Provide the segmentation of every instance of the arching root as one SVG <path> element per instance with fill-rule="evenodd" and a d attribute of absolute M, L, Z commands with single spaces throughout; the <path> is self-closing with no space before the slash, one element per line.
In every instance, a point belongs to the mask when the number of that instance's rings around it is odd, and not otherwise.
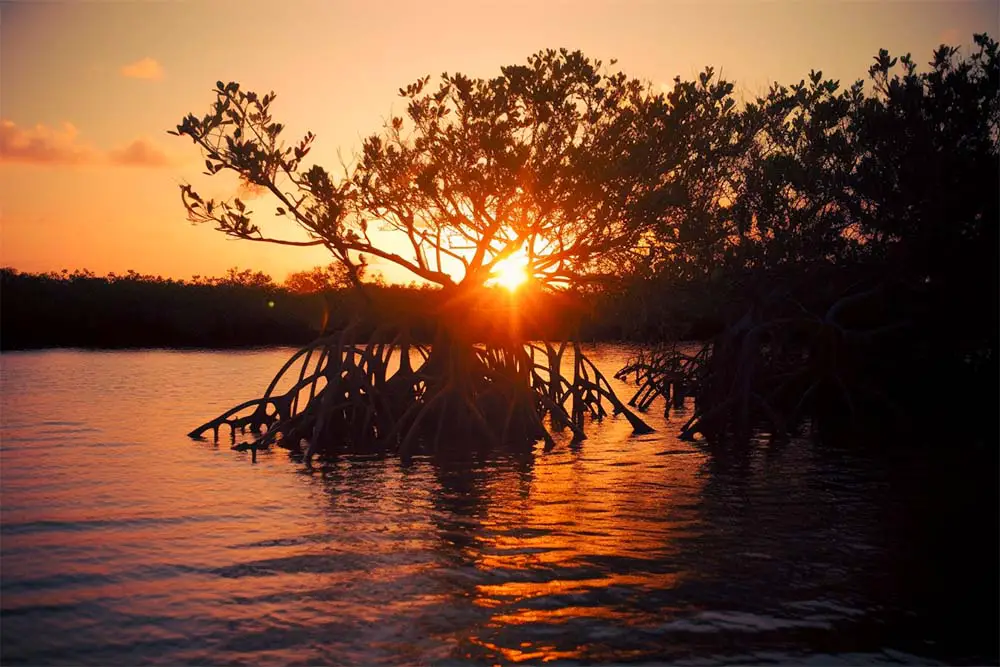
<path fill-rule="evenodd" d="M 227 426 L 235 446 L 237 430 L 244 433 L 248 426 L 256 438 L 235 447 L 255 451 L 276 444 L 297 451 L 302 440 L 307 440 L 306 461 L 318 453 L 346 448 L 356 449 L 379 448 L 410 454 L 419 446 L 437 449 L 445 443 L 465 442 L 530 446 L 542 439 L 548 446 L 555 444 L 551 431 L 570 429 L 574 440 L 584 440 L 585 415 L 599 420 L 607 415 L 607 406 L 626 417 L 637 434 L 653 430 L 618 399 L 606 379 L 576 344 L 507 344 L 422 346 L 411 344 L 403 333 L 390 342 L 348 343 L 350 330 L 340 335 L 323 338 L 298 351 L 283 365 L 260 398 L 246 401 L 191 431 L 190 436 L 198 439 L 210 430 L 217 441 L 222 428 Z M 570 345 L 573 352 L 572 372 L 563 374 L 563 356 Z"/>

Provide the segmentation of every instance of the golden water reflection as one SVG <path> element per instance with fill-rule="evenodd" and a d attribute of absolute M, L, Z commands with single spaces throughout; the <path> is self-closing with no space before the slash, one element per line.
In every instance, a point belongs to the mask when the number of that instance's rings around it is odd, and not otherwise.
<path fill-rule="evenodd" d="M 614 626 L 623 632 L 640 627 L 653 628 L 665 609 L 646 609 L 636 602 L 651 591 L 663 596 L 684 581 L 689 572 L 670 564 L 672 555 L 682 548 L 674 540 L 691 536 L 691 528 L 698 520 L 697 500 L 704 484 L 699 474 L 704 462 L 703 454 L 681 442 L 629 436 L 627 425 L 612 421 L 595 430 L 596 435 L 578 447 L 568 447 L 537 456 L 527 473 L 508 472 L 496 475 L 485 484 L 480 539 L 471 555 L 483 581 L 475 586 L 472 603 L 487 613 L 478 632 L 469 639 L 485 659 L 497 658 L 512 662 L 594 658 L 601 645 L 577 630 L 582 625 Z M 558 641 L 518 642 L 530 626 L 557 637 Z"/>
<path fill-rule="evenodd" d="M 646 416 L 658 432 L 635 438 L 624 418 L 589 427 L 590 439 L 576 446 L 562 440 L 553 450 L 448 458 L 342 457 L 306 471 L 280 450 L 261 453 L 255 466 L 227 443 L 192 442 L 182 435 L 201 420 L 253 395 L 289 355 L 286 349 L 241 353 L 142 351 L 114 353 L 67 351 L 8 356 L 0 360 L 0 529 L 3 551 L 0 647 L 4 664 L 397 664 L 660 660 L 713 654 L 715 645 L 733 640 L 769 648 L 809 631 L 850 648 L 878 646 L 878 630 L 853 638 L 836 625 L 865 618 L 864 605 L 886 605 L 869 591 L 893 593 L 879 542 L 886 529 L 872 509 L 878 490 L 838 458 L 834 488 L 805 474 L 815 463 L 806 452 L 790 450 L 772 458 L 727 462 L 673 436 L 683 415 L 668 425 L 655 411 Z M 601 345 L 588 353 L 609 376 L 628 356 L 622 348 Z M 629 389 L 611 380 L 626 398 Z"/>

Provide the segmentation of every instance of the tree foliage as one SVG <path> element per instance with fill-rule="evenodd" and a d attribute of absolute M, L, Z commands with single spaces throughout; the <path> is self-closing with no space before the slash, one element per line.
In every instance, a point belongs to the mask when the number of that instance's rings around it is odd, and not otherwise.
<path fill-rule="evenodd" d="M 686 390 L 693 389 L 699 407 L 685 431 L 709 433 L 718 438 L 734 432 L 746 435 L 760 426 L 779 434 L 807 417 L 829 424 L 896 422 L 915 414 L 966 413 L 946 427 L 968 429 L 981 438 L 986 405 L 995 404 L 998 351 L 998 236 L 1000 193 L 1000 62 L 997 43 L 985 35 L 976 35 L 974 52 L 962 58 L 956 47 L 941 46 L 922 72 L 909 55 L 896 58 L 881 50 L 869 71 L 870 91 L 861 80 L 844 89 L 818 72 L 790 87 L 778 86 L 743 108 L 738 129 L 746 152 L 734 154 L 726 195 L 706 224 L 708 245 L 691 244 L 690 257 L 707 248 L 698 264 L 668 263 L 652 283 L 638 283 L 632 298 L 655 306 L 653 320 L 677 316 L 673 294 L 694 291 L 694 308 L 713 311 L 720 320 L 728 319 L 700 364 L 686 363 Z M 652 377 L 676 376 L 680 358 L 670 353 L 651 369 Z"/>
<path fill-rule="evenodd" d="M 975 36 L 977 51 L 962 59 L 957 48 L 942 46 L 922 73 L 909 55 L 894 59 L 883 49 L 870 69 L 871 92 L 860 79 L 847 88 L 813 70 L 807 79 L 788 87 L 777 85 L 742 110 L 739 131 L 744 152 L 734 154 L 724 203 L 706 225 L 715 229 L 713 249 L 703 258 L 703 268 L 721 265 L 743 269 L 768 268 L 804 262 L 849 263 L 868 260 L 883 261 L 893 256 L 924 276 L 944 266 L 942 259 L 959 256 L 995 232 L 997 197 L 997 131 L 1000 114 L 997 43 L 984 35 Z"/>
<path fill-rule="evenodd" d="M 501 76 L 487 80 L 444 74 L 435 92 L 426 92 L 428 78 L 399 91 L 408 103 L 405 117 L 395 117 L 385 133 L 367 138 L 359 168 L 353 179 L 361 208 L 389 228 L 406 236 L 420 269 L 438 272 L 450 260 L 461 264 L 463 280 L 481 285 L 499 261 L 519 252 L 526 256 L 528 276 L 543 284 L 579 286 L 643 259 L 643 237 L 665 209 L 681 205 L 686 195 L 678 183 L 691 167 L 691 136 L 701 133 L 695 124 L 712 125 L 705 118 L 731 110 L 733 104 L 717 109 L 731 85 L 710 83 L 711 75 L 703 76 L 700 86 L 679 86 L 669 99 L 621 73 L 604 74 L 600 63 L 575 52 L 549 50 L 530 57 L 526 65 L 503 67 Z"/>
<path fill-rule="evenodd" d="M 294 293 L 303 294 L 312 294 L 352 287 L 351 277 L 345 266 L 334 262 L 324 266 L 318 266 L 306 271 L 293 272 L 288 276 L 283 284 L 285 288 Z M 357 276 L 360 280 L 364 277 L 366 265 L 360 264 L 357 270 Z"/>
<path fill-rule="evenodd" d="M 526 257 L 530 276 L 539 283 L 564 286 L 599 280 L 628 266 L 651 263 L 648 235 L 670 217 L 681 238 L 700 234 L 687 212 L 694 207 L 710 207 L 718 195 L 717 153 L 733 150 L 731 125 L 736 117 L 731 84 L 715 80 L 710 69 L 695 83 L 677 81 L 667 96 L 622 73 L 605 73 L 601 62 L 564 49 L 538 52 L 523 65 L 502 68 L 501 75 L 487 80 L 445 73 L 433 92 L 426 77 L 399 91 L 407 106 L 405 115 L 393 117 L 383 132 L 368 137 L 353 170 L 338 182 L 323 167 L 303 165 L 314 135 L 288 146 L 281 139 L 283 127 L 271 119 L 270 107 L 275 95 L 244 92 L 237 83 L 217 84 L 215 107 L 205 116 L 188 115 L 173 133 L 190 137 L 205 153 L 207 174 L 234 170 L 243 180 L 270 191 L 279 201 L 278 215 L 291 217 L 310 235 L 308 242 L 265 237 L 243 200 L 204 201 L 190 185 L 182 186 L 182 197 L 192 221 L 211 222 L 228 235 L 256 241 L 326 246 L 357 281 L 358 253 L 402 266 L 420 279 L 443 286 L 484 284 L 499 262 L 519 252 Z"/>

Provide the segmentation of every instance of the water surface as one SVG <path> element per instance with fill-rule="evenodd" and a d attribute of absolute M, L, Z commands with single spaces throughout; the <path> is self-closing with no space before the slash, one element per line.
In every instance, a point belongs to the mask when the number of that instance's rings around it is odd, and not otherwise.
<path fill-rule="evenodd" d="M 591 439 L 551 450 L 439 460 L 424 456 L 405 463 L 395 458 L 347 456 L 306 471 L 282 449 L 264 453 L 252 465 L 248 454 L 230 451 L 227 443 L 193 442 L 183 434 L 239 401 L 255 396 L 291 352 L 285 348 L 244 352 L 128 351 L 128 352 L 47 351 L 5 354 L 0 358 L 0 638 L 3 664 L 459 664 L 508 662 L 671 662 L 676 664 L 927 664 L 996 662 L 992 601 L 980 564 L 990 553 L 967 553 L 966 571 L 943 571 L 938 545 L 954 538 L 933 533 L 938 527 L 918 501 L 931 474 L 908 458 L 901 464 L 845 451 L 822 454 L 803 442 L 745 455 L 715 453 L 675 437 L 683 416 L 648 415 L 654 435 L 632 436 L 624 418 L 589 427 Z M 628 350 L 608 345 L 589 350 L 609 377 Z M 966 547 L 953 541 L 939 550 L 951 553 Z"/>

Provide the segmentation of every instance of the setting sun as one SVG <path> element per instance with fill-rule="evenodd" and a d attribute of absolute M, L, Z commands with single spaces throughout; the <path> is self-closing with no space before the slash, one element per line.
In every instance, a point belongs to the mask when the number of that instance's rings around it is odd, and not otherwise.
<path fill-rule="evenodd" d="M 492 272 L 493 277 L 491 281 L 492 283 L 503 287 L 511 291 L 515 290 L 527 280 L 528 276 L 526 270 L 528 261 L 526 256 L 519 254 L 507 258 L 497 263 Z"/>

